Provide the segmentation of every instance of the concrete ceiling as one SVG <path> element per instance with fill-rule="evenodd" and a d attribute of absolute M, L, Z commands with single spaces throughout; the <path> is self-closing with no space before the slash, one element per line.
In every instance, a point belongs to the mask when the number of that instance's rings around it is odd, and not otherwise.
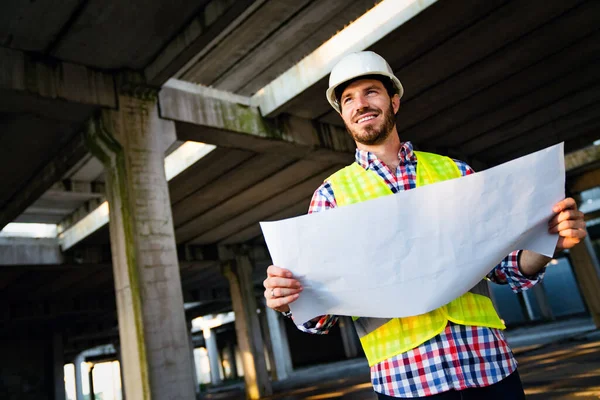
<path fill-rule="evenodd" d="M 397 119 L 401 140 L 412 140 L 419 148 L 462 158 L 481 169 L 565 140 L 567 151 L 585 147 L 600 137 L 600 54 L 600 2 L 573 0 L 561 2 L 534 0 L 519 2 L 501 0 L 475 1 L 443 0 L 435 3 L 369 47 L 387 59 L 407 90 Z M 126 69 L 143 73 L 150 84 L 158 87 L 172 77 L 250 97 L 377 3 L 373 0 L 238 0 L 101 2 L 96 0 L 23 2 L 14 0 L 0 3 L 0 49 L 21 53 L 28 71 L 50 70 L 60 62 L 86 67 L 85 73 L 100 76 L 112 88 L 115 78 Z M 309 159 L 294 152 L 263 151 L 234 141 L 221 143 L 217 132 L 177 122 L 179 140 L 201 139 L 219 147 L 169 182 L 176 236 L 180 251 L 182 283 L 189 301 L 199 302 L 196 312 L 204 313 L 229 308 L 226 284 L 213 257 L 203 261 L 186 258 L 186 248 L 210 249 L 219 244 L 262 243 L 258 221 L 305 214 L 313 191 L 324 178 L 353 158 L 351 150 L 342 158 Z M 28 76 L 23 86 L 9 84 L 11 74 L 4 70 L 0 53 L 0 170 L 11 172 L 0 175 L 0 218 L 54 223 L 101 197 L 102 168 L 86 152 L 80 134 L 88 118 L 101 107 L 117 107 L 114 99 L 91 92 L 88 97 L 74 93 L 49 95 Z M 70 325 L 76 337 L 89 337 L 93 331 L 114 332 L 115 314 L 109 253 L 90 262 L 89 249 L 108 249 L 108 230 L 105 226 L 70 251 L 65 265 L 41 268 L 35 265 L 0 268 L 1 287 L 16 300 L 7 303 L 10 324 L 3 327 L 29 326 L 23 318 Z M 341 126 L 341 119 L 330 108 L 324 97 L 327 81 L 323 78 L 277 109 L 275 117 L 291 114 L 309 121 Z M 265 255 L 257 268 L 257 288 L 267 259 Z M 32 293 L 31 299 L 24 302 L 22 293 Z"/>

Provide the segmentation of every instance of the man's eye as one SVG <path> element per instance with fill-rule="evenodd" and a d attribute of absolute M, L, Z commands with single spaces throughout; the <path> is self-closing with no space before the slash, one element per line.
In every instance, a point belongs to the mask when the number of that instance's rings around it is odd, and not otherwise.
<path fill-rule="evenodd" d="M 351 98 L 347 97 L 348 98 L 344 98 L 342 101 L 343 104 L 348 104 L 351 100 Z"/>

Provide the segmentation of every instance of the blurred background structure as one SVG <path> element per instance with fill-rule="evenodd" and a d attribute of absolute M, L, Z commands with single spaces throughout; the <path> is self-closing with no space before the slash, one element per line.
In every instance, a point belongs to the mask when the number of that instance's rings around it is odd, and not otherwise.
<path fill-rule="evenodd" d="M 248 399 L 267 397 L 300 368 L 363 356 L 351 323 L 346 318 L 325 338 L 299 333 L 290 322 L 263 306 L 261 285 L 270 260 L 257 222 L 305 214 L 312 194 L 326 176 L 352 161 L 354 144 L 324 97 L 329 69 L 344 54 L 369 48 L 387 59 L 406 88 L 397 121 L 402 141 L 412 141 L 418 149 L 462 159 L 479 171 L 560 142 L 566 142 L 567 193 L 576 198 L 587 215 L 590 236 L 585 243 L 551 261 L 544 283 L 518 297 L 505 287 L 492 287 L 498 310 L 511 329 L 551 322 L 543 337 L 600 328 L 600 270 L 597 256 L 600 244 L 600 2 L 595 1 L 323 0 L 131 0 L 126 2 L 90 0 L 0 2 L 0 248 L 0 392 L 5 399 L 192 399 L 231 383 L 241 382 Z"/>

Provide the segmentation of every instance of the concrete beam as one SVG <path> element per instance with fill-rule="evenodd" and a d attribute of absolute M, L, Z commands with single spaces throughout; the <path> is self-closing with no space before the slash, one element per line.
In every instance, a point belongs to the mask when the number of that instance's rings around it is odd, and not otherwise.
<path fill-rule="evenodd" d="M 69 179 L 65 179 L 55 184 L 46 192 L 31 206 L 26 209 L 14 222 L 26 222 L 54 224 L 71 214 L 74 207 L 79 207 L 83 205 L 88 206 L 88 202 L 94 204 L 94 200 L 99 201 L 99 205 L 103 200 L 104 184 L 100 182 L 95 182 L 73 181 Z M 91 208 L 85 206 L 86 212 Z"/>
<path fill-rule="evenodd" d="M 108 224 L 109 218 L 109 207 L 108 202 L 102 197 L 89 202 L 71 215 L 63 220 L 59 225 L 59 233 L 58 237 L 62 250 L 65 251 L 71 248 L 88 236 Z M 194 164 L 201 158 L 213 150 L 214 146 L 208 145 L 201 143 L 193 143 L 184 143 L 166 157 L 164 162 L 166 179 L 170 180 L 187 168 Z M 94 205 L 93 211 L 89 212 L 82 216 L 82 210 L 89 209 L 90 205 Z M 171 140 L 165 140 L 165 144 Z"/>
<path fill-rule="evenodd" d="M 95 70 L 85 66 L 49 59 L 44 60 L 24 52 L 16 50 L 0 47 L 0 89 L 6 89 L 28 93 L 45 98 L 64 100 L 70 102 L 116 108 L 117 104 L 113 76 L 107 73 Z"/>
<path fill-rule="evenodd" d="M 585 148 L 565 155 L 565 167 L 566 171 L 570 172 L 571 171 L 588 167 L 592 164 L 600 162 L 600 146 L 594 145 Z"/>
<path fill-rule="evenodd" d="M 29 206 L 42 196 L 56 182 L 60 180 L 68 170 L 82 159 L 87 153 L 83 138 L 81 134 L 76 134 L 74 138 L 41 170 L 36 173 L 29 182 L 25 183 L 22 189 L 17 192 L 0 212 L 0 229 L 4 228 L 8 223 L 14 220 Z M 2 57 L 0 54 L 0 61 Z"/>
<path fill-rule="evenodd" d="M 586 172 L 581 175 L 567 180 L 567 186 L 570 192 L 574 194 L 583 192 L 583 191 L 594 188 L 600 186 L 600 169 L 596 169 L 591 171 Z"/>
<path fill-rule="evenodd" d="M 180 75 L 213 48 L 235 28 L 264 1 L 246 0 L 211 0 L 202 9 L 180 33 L 170 41 L 160 54 L 156 58 L 144 71 L 149 85 L 160 86 L 171 77 Z"/>
<path fill-rule="evenodd" d="M 249 150 L 261 153 L 284 153 L 290 157 L 329 161 L 349 162 L 348 154 L 354 151 L 355 145 L 344 128 L 291 116 L 283 116 L 276 119 L 263 118 L 258 108 L 251 106 L 249 98 L 177 80 L 170 80 L 162 89 L 159 94 L 161 117 L 176 122 L 178 139 L 199 141 L 219 146 Z"/>
<path fill-rule="evenodd" d="M 282 107 L 291 100 L 328 75 L 332 68 L 345 54 L 366 49 L 417 15 L 425 9 L 436 2 L 436 0 L 388 0 L 380 3 L 345 28 L 279 77 L 257 92 L 252 98 L 253 105 L 259 107 L 263 115 L 271 117 L 277 115 Z"/>
<path fill-rule="evenodd" d="M 301 18 L 301 12 L 306 9 L 309 3 L 315 3 L 310 0 L 296 0 L 294 1 L 260 1 L 260 6 L 255 8 L 235 29 L 222 39 L 218 45 L 211 49 L 205 57 L 192 65 L 184 74 L 177 77 L 183 80 L 216 87 L 215 81 L 222 76 L 226 71 L 230 71 L 237 62 L 244 61 L 250 53 L 264 53 L 260 47 L 264 42 L 273 37 L 283 37 L 281 30 L 282 26 L 287 28 L 291 20 L 301 19 L 305 27 L 311 23 L 307 19 Z M 280 54 L 285 53 L 290 45 L 289 41 L 286 45 L 276 47 Z M 207 60 L 219 60 L 219 62 L 211 62 Z M 256 72 L 261 70 L 250 67 Z"/>
<path fill-rule="evenodd" d="M 60 264 L 63 262 L 63 258 L 57 239 L 25 238 L 21 237 L 17 238 L 5 237 L 0 237 L 0 265 L 31 265 Z"/>

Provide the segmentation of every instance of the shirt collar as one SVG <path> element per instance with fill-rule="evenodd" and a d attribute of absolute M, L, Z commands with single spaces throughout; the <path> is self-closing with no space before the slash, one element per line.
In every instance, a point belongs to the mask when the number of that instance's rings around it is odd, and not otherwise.
<path fill-rule="evenodd" d="M 400 149 L 398 153 L 399 165 L 404 165 L 412 163 L 416 163 L 416 156 L 414 152 L 412 143 L 409 141 L 402 143 Z M 378 160 L 377 156 L 373 153 L 367 151 L 356 149 L 355 156 L 355 161 L 365 169 L 369 169 L 374 162 Z"/>

